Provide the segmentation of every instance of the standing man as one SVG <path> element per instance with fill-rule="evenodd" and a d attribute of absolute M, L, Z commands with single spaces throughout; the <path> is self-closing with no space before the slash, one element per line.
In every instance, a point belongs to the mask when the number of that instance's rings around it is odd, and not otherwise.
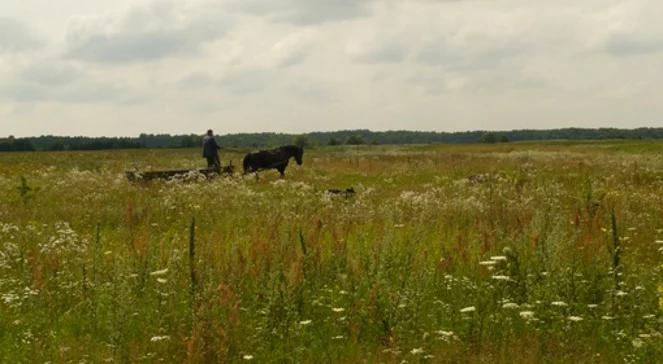
<path fill-rule="evenodd" d="M 214 137 L 213 131 L 210 128 L 207 133 L 203 139 L 203 157 L 207 159 L 208 168 L 218 170 L 220 169 L 220 163 L 218 151 L 220 147 L 217 143 Z"/>

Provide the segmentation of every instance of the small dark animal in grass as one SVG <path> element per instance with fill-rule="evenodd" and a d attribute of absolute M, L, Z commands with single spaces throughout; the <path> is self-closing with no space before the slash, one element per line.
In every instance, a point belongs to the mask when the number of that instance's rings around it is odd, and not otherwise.
<path fill-rule="evenodd" d="M 355 191 L 353 187 L 351 187 L 344 190 L 338 189 L 328 189 L 327 192 L 328 194 L 338 196 L 343 196 L 347 198 L 354 196 L 356 192 Z"/>
<path fill-rule="evenodd" d="M 276 169 L 283 178 L 285 171 L 290 159 L 294 157 L 298 165 L 302 165 L 303 161 L 303 148 L 293 145 L 284 146 L 271 150 L 248 153 L 245 157 L 243 163 L 243 168 L 245 174 L 262 170 L 271 169 Z"/>

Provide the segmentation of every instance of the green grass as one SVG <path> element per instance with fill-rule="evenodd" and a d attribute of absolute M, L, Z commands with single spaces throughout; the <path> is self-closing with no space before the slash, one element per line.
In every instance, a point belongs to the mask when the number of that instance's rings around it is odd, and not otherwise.
<path fill-rule="evenodd" d="M 285 181 L 268 171 L 258 180 L 250 176 L 195 182 L 160 182 L 133 186 L 124 179 L 124 170 L 199 168 L 203 163 L 198 150 L 158 150 L 0 154 L 0 362 L 244 362 L 389 362 L 654 362 L 663 355 L 661 298 L 663 231 L 663 143 L 650 141 L 612 141 L 579 143 L 564 142 L 487 145 L 316 148 L 306 151 L 304 166 L 290 165 Z M 358 194 L 348 199 L 326 195 L 325 190 L 353 186 Z M 222 159 L 240 165 L 240 153 L 222 154 Z M 193 266 L 190 259 L 191 222 L 195 219 Z"/>

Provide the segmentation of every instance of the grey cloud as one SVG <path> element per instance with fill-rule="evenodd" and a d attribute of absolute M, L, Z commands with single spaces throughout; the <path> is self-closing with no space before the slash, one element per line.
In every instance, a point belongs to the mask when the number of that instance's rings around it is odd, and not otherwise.
<path fill-rule="evenodd" d="M 663 37 L 640 37 L 634 36 L 618 35 L 610 38 L 605 44 L 604 49 L 609 53 L 618 56 L 627 56 L 647 54 L 663 52 Z"/>
<path fill-rule="evenodd" d="M 246 70 L 235 72 L 224 77 L 219 82 L 219 86 L 223 89 L 231 92 L 235 94 L 246 94 L 260 92 L 270 87 L 274 82 L 274 72 L 267 70 L 256 69 L 254 70 Z"/>
<path fill-rule="evenodd" d="M 440 66 L 451 69 L 476 69 L 494 67 L 502 62 L 525 52 L 529 49 L 528 45 L 514 41 L 496 42 L 486 42 L 469 40 L 458 43 L 453 43 L 443 39 L 430 43 L 419 50 L 416 59 L 418 62 L 429 65 Z"/>
<path fill-rule="evenodd" d="M 120 88 L 116 86 L 91 82 L 76 83 L 64 86 L 54 87 L 41 85 L 36 83 L 24 82 L 14 82 L 0 86 L 0 98 L 9 99 L 18 102 L 25 102 L 29 103 L 36 102 L 86 103 L 110 102 L 119 103 L 126 103 L 131 102 L 132 98 Z"/>
<path fill-rule="evenodd" d="M 86 41 L 72 48 L 67 54 L 71 57 L 87 61 L 115 63 L 150 60 L 178 54 L 193 53 L 196 49 L 196 44 L 191 42 L 185 34 L 180 32 L 149 32 L 151 33 L 135 34 L 128 33 L 120 34 L 96 34 L 88 37 Z"/>
<path fill-rule="evenodd" d="M 375 64 L 380 63 L 396 63 L 404 61 L 408 53 L 407 47 L 403 45 L 395 43 L 385 43 L 371 46 L 367 49 L 364 49 L 350 52 L 353 60 L 358 62 Z"/>
<path fill-rule="evenodd" d="M 265 69 L 246 69 L 242 70 L 236 70 L 223 76 L 219 77 L 214 76 L 207 72 L 203 71 L 194 72 L 178 81 L 176 84 L 179 89 L 184 91 L 189 90 L 195 91 L 201 88 L 213 88 L 222 91 L 226 91 L 236 95 L 241 94 L 249 94 L 259 92 L 272 86 L 275 82 L 275 72 Z"/>
<path fill-rule="evenodd" d="M 173 3 L 166 3 L 155 3 L 150 7 L 134 9 L 120 19 L 116 19 L 115 25 L 106 29 L 87 26 L 72 27 L 68 34 L 68 48 L 67 55 L 71 58 L 94 62 L 107 63 L 121 63 L 152 60 L 173 56 L 183 56 L 196 54 L 204 43 L 222 37 L 229 28 L 232 22 L 228 16 L 211 16 L 217 13 L 217 8 L 202 8 L 196 13 L 191 14 L 185 12 Z"/>
<path fill-rule="evenodd" d="M 236 10 L 253 15 L 265 16 L 274 21 L 294 24 L 299 25 L 309 25 L 348 20 L 365 17 L 371 14 L 370 5 L 372 1 L 364 0 L 236 0 L 230 3 L 230 9 Z"/>
<path fill-rule="evenodd" d="M 210 87 L 214 86 L 219 82 L 212 76 L 206 72 L 200 71 L 196 71 L 185 77 L 176 82 L 176 86 L 181 90 L 194 90 L 203 87 Z"/>
<path fill-rule="evenodd" d="M 0 98 L 23 103 L 49 102 L 72 103 L 130 103 L 137 99 L 136 95 L 130 92 L 123 87 L 114 84 L 90 80 L 82 70 L 68 63 L 59 61 L 43 61 L 30 66 L 6 80 L 0 86 Z"/>
<path fill-rule="evenodd" d="M 54 86 L 67 84 L 73 82 L 81 77 L 83 73 L 79 68 L 69 64 L 51 60 L 47 60 L 31 65 L 20 73 L 21 79 L 33 83 L 44 85 L 50 85 Z"/>
<path fill-rule="evenodd" d="M 32 30 L 26 25 L 12 19 L 0 18 L 0 54 L 4 53 L 25 51 L 36 48 L 44 44 L 42 39 Z"/>

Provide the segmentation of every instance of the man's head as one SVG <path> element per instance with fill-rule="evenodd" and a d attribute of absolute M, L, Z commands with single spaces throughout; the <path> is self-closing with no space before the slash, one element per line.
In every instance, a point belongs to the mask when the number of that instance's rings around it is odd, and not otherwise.
<path fill-rule="evenodd" d="M 207 135 L 209 136 L 213 136 L 213 131 L 214 130 L 210 129 L 208 130 L 207 131 Z"/>

